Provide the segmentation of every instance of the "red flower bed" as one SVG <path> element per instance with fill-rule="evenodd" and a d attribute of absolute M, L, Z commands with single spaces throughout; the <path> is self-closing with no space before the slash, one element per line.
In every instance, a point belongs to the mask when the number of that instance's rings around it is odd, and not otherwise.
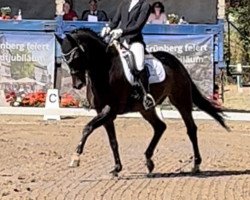
<path fill-rule="evenodd" d="M 26 94 L 22 93 L 23 94 L 17 94 L 14 92 L 10 92 L 6 94 L 6 101 L 10 103 L 11 106 L 21 106 L 38 107 L 43 107 L 45 104 L 46 97 L 46 93 L 42 91 L 37 91 L 39 92 L 35 92 Z"/>
<path fill-rule="evenodd" d="M 62 107 L 79 107 L 79 101 L 75 99 L 72 95 L 68 94 L 64 94 L 64 96 L 63 94 L 61 98 L 60 105 Z"/>
<path fill-rule="evenodd" d="M 10 92 L 5 95 L 6 99 L 6 101 L 10 103 L 11 106 L 15 106 L 16 107 L 20 106 L 33 107 L 43 107 L 45 106 L 46 98 L 46 93 L 42 91 L 37 91 L 39 92 L 35 92 L 24 94 L 25 93 L 19 94 L 14 93 L 16 92 Z M 75 99 L 72 95 L 68 94 L 65 94 L 61 97 L 60 102 L 60 106 L 63 107 L 79 107 L 79 101 Z"/>
<path fill-rule="evenodd" d="M 46 97 L 46 93 L 42 91 L 38 91 L 40 92 L 29 93 L 24 96 L 21 103 L 22 103 L 22 106 L 39 107 L 44 107 L 45 105 Z"/>

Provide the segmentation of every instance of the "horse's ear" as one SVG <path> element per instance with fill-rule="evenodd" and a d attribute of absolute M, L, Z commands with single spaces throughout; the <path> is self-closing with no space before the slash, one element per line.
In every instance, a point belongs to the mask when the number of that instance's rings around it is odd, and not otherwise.
<path fill-rule="evenodd" d="M 76 38 L 74 38 L 69 34 L 66 33 L 65 35 L 68 40 L 77 45 L 77 41 L 74 39 Z"/>
<path fill-rule="evenodd" d="M 63 39 L 56 34 L 55 33 L 56 40 L 60 43 L 58 44 L 62 45 Z"/>
<path fill-rule="evenodd" d="M 71 34 L 65 34 L 68 40 L 75 44 L 76 45 L 84 52 L 85 52 L 84 47 L 80 44 L 78 43 L 80 42 L 76 41 L 78 40 L 73 37 L 72 36 Z"/>

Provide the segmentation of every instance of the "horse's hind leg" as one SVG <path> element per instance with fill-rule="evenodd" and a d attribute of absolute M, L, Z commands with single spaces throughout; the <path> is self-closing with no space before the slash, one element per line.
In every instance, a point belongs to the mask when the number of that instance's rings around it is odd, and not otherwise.
<path fill-rule="evenodd" d="M 183 93 L 181 97 L 180 93 L 178 96 L 178 93 L 175 93 L 175 96 L 169 96 L 169 98 L 171 102 L 179 111 L 183 119 L 187 129 L 187 133 L 192 143 L 194 154 L 194 167 L 192 171 L 195 172 L 193 173 L 199 172 L 199 168 L 202 161 L 199 150 L 197 136 L 197 127 L 192 116 L 192 102 L 191 93 L 186 92 L 188 91 L 187 89 L 184 95 Z M 183 100 L 183 97 L 185 97 L 185 100 Z"/>
<path fill-rule="evenodd" d="M 146 120 L 150 123 L 154 130 L 154 135 L 145 153 L 146 159 L 146 163 L 149 173 L 151 173 L 152 172 L 154 168 L 154 164 L 151 158 L 152 158 L 155 148 L 159 141 L 163 133 L 166 129 L 166 124 L 162 121 L 161 121 L 156 113 L 156 111 L 154 108 L 153 110 L 147 111 L 142 111 L 140 112 L 145 120 Z"/>
<path fill-rule="evenodd" d="M 114 156 L 115 164 L 115 168 L 109 173 L 111 173 L 115 176 L 119 175 L 118 174 L 122 169 L 122 165 L 120 159 L 120 157 L 118 149 L 118 144 L 117 140 L 116 135 L 114 124 L 114 122 L 112 121 L 105 123 L 104 126 L 107 132 L 109 139 L 110 145 Z"/>

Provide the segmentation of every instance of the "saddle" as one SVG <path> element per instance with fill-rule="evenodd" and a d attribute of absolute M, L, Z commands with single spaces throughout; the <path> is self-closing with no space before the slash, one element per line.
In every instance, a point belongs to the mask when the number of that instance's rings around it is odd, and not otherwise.
<path fill-rule="evenodd" d="M 148 54 L 145 54 L 145 59 L 144 63 L 145 67 L 144 68 L 146 72 L 148 78 L 149 84 L 158 83 L 164 81 L 166 76 L 162 63 L 150 53 L 146 53 Z M 135 69 L 134 58 L 132 52 L 123 49 L 119 51 L 120 56 L 123 66 L 123 68 L 125 75 L 126 78 L 131 85 L 136 85 L 136 81 L 134 78 L 137 74 L 138 72 L 136 68 Z"/>
<path fill-rule="evenodd" d="M 140 71 L 137 70 L 135 66 L 136 66 L 133 53 L 128 49 L 125 47 L 121 49 L 119 44 L 115 44 L 116 47 L 119 53 L 120 59 L 121 59 L 124 72 L 126 78 L 131 85 L 132 85 L 133 89 L 131 96 L 133 98 L 140 101 L 141 99 L 145 110 L 147 110 L 153 108 L 156 104 L 154 99 L 149 90 L 150 90 L 150 83 L 154 83 L 163 81 L 165 78 L 165 72 L 163 66 L 160 61 L 155 58 L 150 54 L 146 54 L 145 58 L 145 65 L 144 70 Z M 156 72 L 158 71 L 159 73 Z"/>

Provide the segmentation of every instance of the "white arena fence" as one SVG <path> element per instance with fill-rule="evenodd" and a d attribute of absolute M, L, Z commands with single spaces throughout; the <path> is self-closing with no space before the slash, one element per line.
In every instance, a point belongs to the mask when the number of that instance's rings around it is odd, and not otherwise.
<path fill-rule="evenodd" d="M 92 117 L 96 116 L 96 114 L 95 110 L 89 110 L 85 108 L 51 108 L 47 109 L 47 108 L 25 107 L 0 107 L 0 114 L 3 115 L 59 115 L 63 117 L 61 118 L 68 116 L 81 116 Z M 250 111 L 249 113 L 245 112 L 224 112 L 226 121 L 227 120 L 238 121 L 250 121 Z M 157 111 L 159 117 L 166 119 L 181 119 L 181 117 L 178 111 L 166 110 L 161 110 L 160 107 Z M 193 115 L 194 119 L 213 119 L 203 111 L 193 111 Z M 121 117 L 138 118 L 142 116 L 138 113 L 127 113 L 129 114 L 119 115 L 119 117 Z"/>

